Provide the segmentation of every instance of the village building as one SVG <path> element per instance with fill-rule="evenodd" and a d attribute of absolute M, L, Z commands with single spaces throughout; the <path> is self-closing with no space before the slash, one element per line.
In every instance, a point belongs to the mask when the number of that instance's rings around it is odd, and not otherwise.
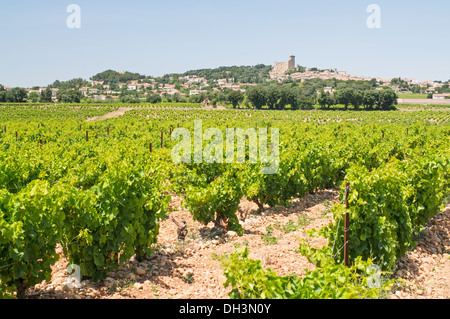
<path fill-rule="evenodd" d="M 434 100 L 439 100 L 450 99 L 450 94 L 446 93 L 448 94 L 434 94 L 433 97 Z"/>

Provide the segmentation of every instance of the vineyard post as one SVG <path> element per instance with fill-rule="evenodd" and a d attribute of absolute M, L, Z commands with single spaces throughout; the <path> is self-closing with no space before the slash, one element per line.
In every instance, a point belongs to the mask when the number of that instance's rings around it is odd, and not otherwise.
<path fill-rule="evenodd" d="M 110 126 L 109 128 L 108 126 L 107 131 L 108 137 L 110 134 Z"/>
<path fill-rule="evenodd" d="M 164 133 L 162 130 L 161 132 L 161 148 L 163 148 L 164 137 Z"/>
<path fill-rule="evenodd" d="M 41 137 L 40 140 L 40 147 L 42 150 L 43 141 Z"/>
<path fill-rule="evenodd" d="M 153 151 L 153 147 L 152 143 L 149 144 L 150 152 L 151 154 Z"/>
<path fill-rule="evenodd" d="M 87 130 L 86 132 L 86 140 L 88 143 L 89 139 L 89 134 Z"/>
<path fill-rule="evenodd" d="M 18 141 L 18 132 L 17 131 L 15 132 L 16 136 L 16 141 Z"/>
<path fill-rule="evenodd" d="M 350 183 L 346 183 L 345 192 L 345 198 L 344 200 L 346 209 L 345 218 L 344 240 L 344 265 L 348 267 L 349 265 L 349 214 L 348 209 L 349 211 L 349 205 L 348 198 L 350 190 Z"/>

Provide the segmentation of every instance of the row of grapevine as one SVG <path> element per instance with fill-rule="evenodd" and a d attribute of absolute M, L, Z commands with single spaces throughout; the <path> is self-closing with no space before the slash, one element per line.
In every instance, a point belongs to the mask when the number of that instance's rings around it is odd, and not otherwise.
<path fill-rule="evenodd" d="M 26 288 L 45 280 L 50 280 L 51 267 L 59 258 L 55 251 L 56 245 L 61 243 L 65 255 L 71 263 L 79 265 L 82 274 L 95 280 L 104 279 L 107 273 L 125 262 L 135 255 L 139 258 L 145 257 L 156 240 L 159 230 L 159 222 L 166 214 L 170 198 L 163 193 L 164 181 L 158 172 L 160 164 L 136 165 L 126 161 L 120 161 L 101 175 L 92 187 L 85 189 L 61 181 L 51 185 L 48 181 L 35 180 L 15 194 L 3 189 L 0 193 L 0 257 L 2 263 L 0 270 L 0 281 L 2 286 L 8 290 L 17 290 L 20 297 Z"/>
<path fill-rule="evenodd" d="M 350 212 L 350 231 L 349 244 L 350 258 L 354 259 L 359 256 L 366 258 L 374 258 L 379 266 L 385 270 L 391 270 L 397 259 L 403 257 L 407 250 L 415 245 L 415 240 L 430 218 L 437 214 L 445 197 L 449 193 L 448 182 L 448 173 L 450 169 L 450 158 L 446 155 L 433 158 L 427 157 L 404 161 L 393 161 L 382 165 L 370 173 L 363 167 L 355 165 L 348 170 L 345 180 L 350 183 L 351 190 L 349 198 Z M 322 232 L 330 238 L 330 245 L 341 247 L 344 242 L 344 230 L 336 222 Z M 341 204 L 334 208 L 334 219 L 343 220 L 344 209 Z M 342 250 L 336 257 L 336 261 L 342 262 L 343 258 Z M 337 237 L 336 243 L 332 240 Z"/>

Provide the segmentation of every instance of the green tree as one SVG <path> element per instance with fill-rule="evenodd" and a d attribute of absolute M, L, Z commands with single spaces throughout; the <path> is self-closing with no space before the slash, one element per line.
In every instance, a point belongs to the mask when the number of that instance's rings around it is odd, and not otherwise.
<path fill-rule="evenodd" d="M 349 88 L 345 88 L 345 89 L 338 90 L 336 93 L 336 98 L 338 103 L 343 104 L 345 107 L 345 109 L 348 109 L 348 105 L 352 103 L 354 93 L 354 89 Z"/>
<path fill-rule="evenodd" d="M 52 101 L 52 90 L 49 88 L 48 88 L 43 92 L 41 93 L 40 100 L 41 103 L 51 103 Z"/>
<path fill-rule="evenodd" d="M 329 108 L 330 106 L 335 104 L 335 98 L 328 92 L 322 92 L 319 97 L 318 100 L 319 105 L 323 106 L 321 107 L 325 107 Z"/>
<path fill-rule="evenodd" d="M 28 96 L 27 92 L 24 88 L 20 88 L 16 87 L 17 88 L 13 88 L 11 92 L 13 96 L 15 104 L 16 103 L 21 103 L 26 102 L 27 96 Z"/>
<path fill-rule="evenodd" d="M 412 92 L 414 93 L 418 93 L 417 94 L 425 92 L 426 88 L 427 87 L 416 86 L 412 88 Z"/>
<path fill-rule="evenodd" d="M 73 89 L 69 90 L 59 90 L 57 93 L 57 100 L 63 103 L 80 103 L 82 97 L 81 92 L 78 91 L 80 90 Z"/>
<path fill-rule="evenodd" d="M 314 97 L 309 96 L 299 95 L 298 98 L 298 104 L 300 109 L 310 109 L 314 106 L 315 102 L 315 101 Z"/>
<path fill-rule="evenodd" d="M 376 88 L 378 85 L 378 83 L 376 79 L 374 78 L 372 78 L 369 82 L 372 87 L 372 88 Z"/>
<path fill-rule="evenodd" d="M 362 91 L 358 90 L 354 90 L 351 99 L 351 104 L 353 105 L 355 109 L 358 109 L 361 105 L 363 102 L 363 95 Z"/>
<path fill-rule="evenodd" d="M 242 92 L 240 91 L 236 91 L 232 90 L 228 95 L 228 100 L 233 106 L 233 108 L 236 108 L 239 104 L 240 103 L 244 100 L 244 96 Z"/>
<path fill-rule="evenodd" d="M 260 109 L 265 105 L 266 105 L 267 98 L 266 97 L 265 90 L 258 86 L 257 86 L 250 88 L 247 92 L 247 96 L 248 100 L 256 109 Z"/>
<path fill-rule="evenodd" d="M 379 104 L 378 104 L 381 109 L 386 110 L 391 109 L 393 106 L 398 104 L 398 97 L 396 93 L 391 89 L 385 89 L 380 92 L 379 100 Z"/>
<path fill-rule="evenodd" d="M 299 107 L 298 94 L 295 90 L 294 88 L 289 88 L 285 86 L 284 85 L 280 91 L 280 95 L 279 106 L 281 108 L 286 108 L 286 106 L 290 105 L 292 110 L 293 109 L 297 109 Z"/>
<path fill-rule="evenodd" d="M 368 90 L 364 92 L 363 95 L 362 103 L 366 108 L 371 109 L 375 106 L 379 98 L 379 94 L 378 91 L 374 90 Z"/>
<path fill-rule="evenodd" d="M 162 99 L 160 95 L 156 94 L 149 94 L 147 97 L 146 101 L 150 103 L 154 103 L 153 104 L 157 103 L 161 103 L 162 101 Z"/>
<path fill-rule="evenodd" d="M 274 85 L 266 89 L 266 102 L 269 107 L 269 109 L 273 109 L 276 108 L 278 109 L 282 107 L 278 106 L 278 102 L 281 97 L 281 93 L 279 87 L 278 87 Z"/>
<path fill-rule="evenodd" d="M 28 100 L 34 103 L 38 102 L 39 100 L 39 95 L 35 92 L 31 92 L 28 96 Z"/>
<path fill-rule="evenodd" d="M 3 91 L 5 90 L 0 90 L 0 103 L 4 103 L 6 102 L 7 94 L 9 92 Z"/>
<path fill-rule="evenodd" d="M 176 94 L 173 94 L 170 100 L 170 101 L 175 103 L 186 102 L 185 98 L 179 94 L 178 93 L 174 93 Z"/>

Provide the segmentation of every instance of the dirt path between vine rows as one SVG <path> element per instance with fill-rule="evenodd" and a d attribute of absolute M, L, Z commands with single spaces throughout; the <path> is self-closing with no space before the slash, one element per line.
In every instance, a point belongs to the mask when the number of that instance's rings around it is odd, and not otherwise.
<path fill-rule="evenodd" d="M 121 107 L 116 110 L 103 115 L 90 118 L 86 120 L 87 122 L 98 121 L 115 118 L 122 116 L 127 112 L 133 110 L 140 110 L 144 109 L 157 110 L 226 110 L 228 109 L 222 106 L 217 106 L 215 107 L 209 106 L 207 107 L 196 108 L 182 107 L 152 107 L 148 108 L 134 107 Z"/>
<path fill-rule="evenodd" d="M 189 232 L 184 243 L 179 242 L 177 238 L 177 228 L 171 219 L 164 220 L 161 225 L 157 249 L 149 259 L 143 262 L 136 261 L 132 258 L 126 265 L 109 274 L 107 279 L 97 283 L 86 280 L 81 283 L 81 288 L 69 288 L 68 283 L 67 262 L 63 257 L 53 266 L 52 280 L 35 286 L 28 291 L 28 297 L 34 299 L 223 299 L 227 299 L 232 287 L 224 287 L 225 279 L 220 259 L 222 255 L 234 253 L 236 247 L 249 247 L 250 258 L 261 260 L 263 267 L 272 269 L 279 275 L 304 274 L 305 269 L 314 269 L 314 265 L 310 264 L 306 258 L 295 252 L 301 239 L 308 239 L 312 246 L 319 247 L 329 242 L 323 238 L 308 238 L 306 231 L 312 228 L 318 229 L 332 221 L 331 206 L 338 201 L 338 189 L 322 191 L 313 195 L 308 195 L 303 199 L 295 199 L 290 207 L 267 208 L 260 214 L 251 213 L 258 207 L 253 203 L 243 200 L 240 206 L 245 234 L 239 237 L 233 231 L 221 236 L 215 232 L 212 224 L 205 226 L 193 220 L 191 214 L 182 208 L 179 197 L 173 197 L 170 215 L 179 221 L 183 218 L 187 223 Z M 404 299 L 421 298 L 427 299 L 450 298 L 450 206 L 430 221 L 418 242 L 418 246 L 410 251 L 399 262 L 395 275 L 403 280 L 392 292 L 388 298 Z M 270 238 L 266 236 L 269 225 L 274 229 Z"/>
<path fill-rule="evenodd" d="M 101 116 L 97 116 L 92 118 L 87 119 L 87 122 L 98 121 L 107 119 L 116 118 L 122 116 L 127 112 L 134 109 L 135 108 L 126 107 L 122 107 L 114 111 L 108 113 Z"/>

